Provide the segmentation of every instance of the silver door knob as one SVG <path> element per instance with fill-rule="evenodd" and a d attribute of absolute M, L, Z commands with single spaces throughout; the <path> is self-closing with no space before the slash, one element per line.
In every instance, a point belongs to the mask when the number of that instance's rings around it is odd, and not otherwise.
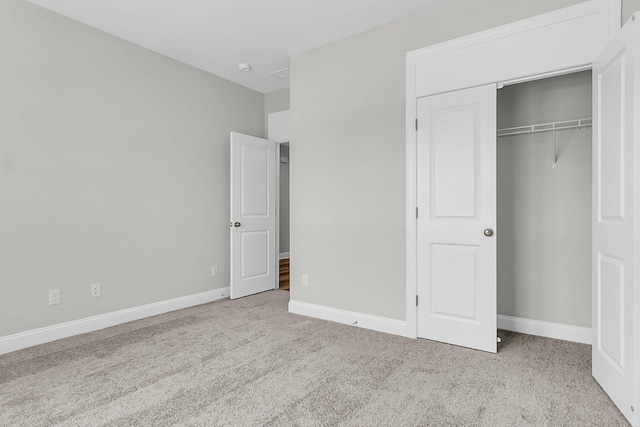
<path fill-rule="evenodd" d="M 234 227 L 240 227 L 241 225 L 241 223 L 239 222 L 234 222 Z"/>
<path fill-rule="evenodd" d="M 489 228 L 488 228 L 484 230 L 484 235 L 488 237 L 491 237 L 494 233 L 493 229 Z"/>

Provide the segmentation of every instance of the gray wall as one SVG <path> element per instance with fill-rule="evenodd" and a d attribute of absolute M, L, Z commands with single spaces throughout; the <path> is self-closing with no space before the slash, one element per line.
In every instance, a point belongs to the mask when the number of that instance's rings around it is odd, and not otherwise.
<path fill-rule="evenodd" d="M 229 130 L 234 130 L 262 137 L 264 124 L 263 95 L 133 45 L 20 0 L 0 1 L 0 211 L 0 336 L 121 309 L 229 286 Z M 61 288 L 62 304 L 48 307 L 48 289 Z M 90 299 L 90 283 L 101 282 L 103 297 Z M 219 265 L 220 275 L 211 277 L 211 265 Z"/>
<path fill-rule="evenodd" d="M 556 135 L 559 155 L 556 168 L 552 167 L 554 152 L 553 132 L 499 137 L 497 149 L 498 203 L 497 233 L 498 243 L 498 314 L 586 327 L 591 325 L 591 128 L 558 131 Z M 591 71 L 505 87 L 498 91 L 498 128 L 504 128 L 591 117 Z"/>
<path fill-rule="evenodd" d="M 296 256 L 292 266 L 291 299 L 298 301 L 401 320 L 405 318 L 405 54 L 409 51 L 578 3 L 578 0 L 484 0 L 459 0 L 430 11 L 293 57 L 291 63 L 292 158 L 291 171 L 291 250 Z M 309 287 L 300 287 L 301 274 L 309 274 Z M 638 5 L 635 0 L 628 8 L 625 0 L 625 14 Z"/>
<path fill-rule="evenodd" d="M 279 230 L 280 253 L 290 252 L 290 220 L 289 169 L 290 160 L 289 157 L 289 147 L 281 145 L 281 156 L 289 158 L 289 163 L 286 164 L 280 163 L 280 200 L 279 207 L 280 211 Z M 265 135 L 267 135 L 267 116 L 269 113 L 288 110 L 290 105 L 289 102 L 290 93 L 289 89 L 284 89 L 272 92 L 265 94 L 264 98 L 265 114 Z"/>

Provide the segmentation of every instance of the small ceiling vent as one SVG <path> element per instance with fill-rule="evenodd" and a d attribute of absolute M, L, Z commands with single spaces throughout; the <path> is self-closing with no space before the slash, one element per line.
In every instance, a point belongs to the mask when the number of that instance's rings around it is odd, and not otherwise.
<path fill-rule="evenodd" d="M 289 68 L 283 68 L 285 69 L 278 70 L 268 74 L 270 74 L 270 75 L 280 79 L 285 79 L 289 78 L 290 74 L 289 72 Z"/>

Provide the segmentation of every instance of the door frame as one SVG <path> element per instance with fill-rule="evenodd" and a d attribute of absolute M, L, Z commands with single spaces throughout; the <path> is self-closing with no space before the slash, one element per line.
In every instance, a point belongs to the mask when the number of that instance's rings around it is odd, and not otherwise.
<path fill-rule="evenodd" d="M 279 260 L 280 250 L 280 173 L 280 169 L 281 143 L 276 141 L 276 178 L 275 176 L 276 185 L 276 247 L 275 266 L 273 267 L 277 273 L 276 276 L 276 281 L 274 286 L 274 290 L 279 290 L 280 276 Z"/>
<path fill-rule="evenodd" d="M 621 22 L 621 0 L 592 0 L 583 3 L 410 52 L 406 55 L 406 329 L 406 336 L 417 338 L 418 309 L 416 305 L 417 283 L 417 148 L 417 98 L 490 83 L 513 84 L 590 69 L 596 57 L 619 30 Z M 461 73 L 457 71 L 474 69 L 474 73 Z M 508 58 L 502 52 L 509 52 Z"/>
<path fill-rule="evenodd" d="M 275 261 L 276 281 L 274 289 L 276 290 L 280 289 L 279 284 L 280 286 L 280 217 L 281 213 L 280 204 L 280 200 L 281 196 L 280 191 L 281 163 L 281 149 L 282 145 L 290 141 L 282 141 L 274 140 L 276 143 L 276 159 L 277 157 L 276 166 L 276 254 Z"/>
<path fill-rule="evenodd" d="M 280 239 L 280 190 L 281 146 L 288 143 L 290 148 L 291 143 L 290 138 L 290 126 L 289 115 L 290 109 L 267 113 L 267 139 L 276 143 L 276 196 L 276 246 L 275 269 L 278 273 L 276 277 L 275 290 L 279 289 L 280 279 L 279 281 Z"/>

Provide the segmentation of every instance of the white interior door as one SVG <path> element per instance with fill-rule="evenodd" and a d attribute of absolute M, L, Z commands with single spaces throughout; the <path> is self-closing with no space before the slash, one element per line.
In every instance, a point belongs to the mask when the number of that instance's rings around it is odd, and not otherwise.
<path fill-rule="evenodd" d="M 417 102 L 418 129 L 417 133 L 418 267 L 418 336 L 425 338 L 492 352 L 497 352 L 496 239 L 496 85 L 488 85 L 421 98 Z"/>
<path fill-rule="evenodd" d="M 275 288 L 277 283 L 276 264 L 276 146 L 275 142 L 238 133 L 231 131 L 231 198 L 230 208 L 231 234 L 231 272 L 230 295 L 231 299 L 242 297 Z"/>
<path fill-rule="evenodd" d="M 640 167 L 638 151 L 638 135 L 633 132 L 638 129 L 640 109 L 636 109 L 640 80 L 640 71 L 638 54 L 640 33 L 636 19 L 625 26 L 593 64 L 593 141 L 593 299 L 593 325 L 592 368 L 594 377 L 630 422 L 636 426 L 640 425 L 638 401 L 637 394 L 634 412 L 634 369 L 640 369 L 639 351 L 634 352 L 634 334 L 639 334 L 634 328 L 634 281 L 636 292 L 640 291 L 636 274 L 638 250 L 638 230 L 633 228 L 638 215 L 638 207 L 634 203 L 634 193 L 638 195 L 638 173 L 633 170 Z"/>

